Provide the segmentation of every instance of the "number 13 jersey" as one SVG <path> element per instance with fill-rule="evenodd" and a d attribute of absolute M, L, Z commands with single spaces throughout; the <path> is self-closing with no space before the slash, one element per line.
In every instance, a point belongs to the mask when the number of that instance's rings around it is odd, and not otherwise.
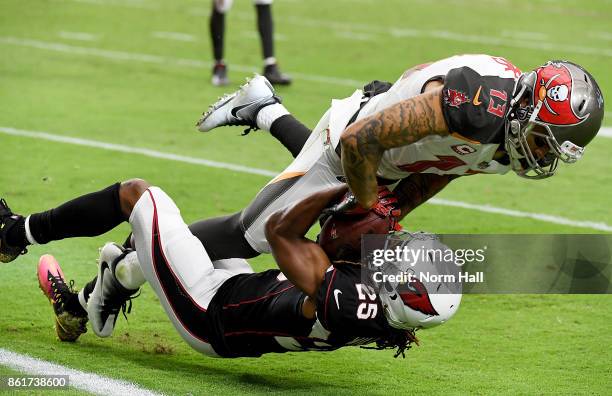
<path fill-rule="evenodd" d="M 485 55 L 460 55 L 410 69 L 401 76 L 388 91 L 373 98 L 363 107 L 357 119 L 365 117 L 399 102 L 421 94 L 426 84 L 433 80 L 443 82 L 442 103 L 443 115 L 450 132 L 448 136 L 428 136 L 412 144 L 387 150 L 383 155 L 378 171 L 378 177 L 395 180 L 401 179 L 413 173 L 428 173 L 466 175 L 479 173 L 504 174 L 510 169 L 505 160 L 494 160 L 496 151 L 503 146 L 505 117 L 516 81 L 522 72 L 504 58 Z"/>

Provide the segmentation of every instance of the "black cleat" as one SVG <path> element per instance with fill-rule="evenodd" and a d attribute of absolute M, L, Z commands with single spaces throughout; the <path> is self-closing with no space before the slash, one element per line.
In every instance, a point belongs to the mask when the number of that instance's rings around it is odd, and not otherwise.
<path fill-rule="evenodd" d="M 292 80 L 289 76 L 281 72 L 280 71 L 277 64 L 272 64 L 264 67 L 263 75 L 268 79 L 271 84 L 276 85 L 290 85 Z"/>
<path fill-rule="evenodd" d="M 7 237 L 10 230 L 23 219 L 23 216 L 13 214 L 4 199 L 0 199 L 0 262 L 5 263 L 11 262 L 21 254 L 27 253 L 27 250 L 25 246 L 11 246 L 7 241 Z"/>

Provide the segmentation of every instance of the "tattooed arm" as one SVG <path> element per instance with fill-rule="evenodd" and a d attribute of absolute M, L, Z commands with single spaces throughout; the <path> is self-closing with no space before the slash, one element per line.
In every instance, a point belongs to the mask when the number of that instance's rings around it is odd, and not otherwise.
<path fill-rule="evenodd" d="M 367 117 L 351 125 L 341 135 L 342 155 L 342 164 L 347 181 L 352 191 L 361 205 L 367 208 L 371 207 L 377 200 L 377 187 L 376 172 L 382 155 L 385 150 L 410 144 L 415 142 L 428 135 L 447 135 L 449 131 L 443 116 L 441 102 L 442 88 L 439 87 L 420 95 L 403 101 Z"/>
<path fill-rule="evenodd" d="M 454 179 L 460 176 L 458 175 L 421 174 L 415 173 L 401 180 L 393 191 L 398 200 L 398 204 L 401 210 L 401 220 L 409 213 L 421 204 L 425 202 L 436 194 L 449 184 Z"/>

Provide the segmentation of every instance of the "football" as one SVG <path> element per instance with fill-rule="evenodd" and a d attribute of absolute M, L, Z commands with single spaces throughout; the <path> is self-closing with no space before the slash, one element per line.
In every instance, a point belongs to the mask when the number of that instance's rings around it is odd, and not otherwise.
<path fill-rule="evenodd" d="M 324 222 L 319 235 L 318 242 L 331 260 L 336 260 L 359 261 L 361 257 L 361 237 L 365 234 L 386 234 L 394 228 L 395 220 L 392 216 L 383 217 L 373 211 L 362 214 L 335 214 L 331 216 Z"/>

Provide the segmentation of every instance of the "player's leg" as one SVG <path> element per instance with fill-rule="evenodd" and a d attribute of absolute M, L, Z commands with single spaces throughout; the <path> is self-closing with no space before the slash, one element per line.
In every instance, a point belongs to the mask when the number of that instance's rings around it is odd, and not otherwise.
<path fill-rule="evenodd" d="M 227 259 L 213 261 L 213 267 L 216 269 L 226 270 L 234 274 L 254 273 L 253 269 L 250 265 L 247 260 L 239 258 L 233 258 Z"/>
<path fill-rule="evenodd" d="M 305 126 L 291 114 L 281 103 L 280 98 L 276 96 L 274 89 L 264 77 L 256 76 L 231 94 L 225 95 L 210 107 L 203 115 L 197 123 L 198 129 L 204 133 L 218 127 L 232 125 L 241 125 L 250 127 L 246 130 L 259 129 L 269 131 L 278 140 L 296 157 L 311 134 L 311 130 Z"/>
<path fill-rule="evenodd" d="M 144 276 L 156 293 L 174 326 L 187 343 L 195 349 L 210 356 L 218 356 L 208 342 L 207 330 L 210 325 L 207 321 L 206 312 L 208 305 L 223 282 L 236 274 L 232 272 L 220 269 L 215 269 L 202 243 L 190 232 L 174 202 L 159 188 L 151 187 L 143 194 L 134 207 L 129 219 L 132 229 L 138 257 Z"/>
<path fill-rule="evenodd" d="M 214 59 L 215 62 L 212 73 L 212 84 L 218 86 L 227 85 L 229 82 L 227 75 L 227 66 L 224 60 L 224 46 L 225 24 L 225 15 L 231 6 L 232 2 L 231 0 L 213 0 L 212 9 L 209 22 L 209 26 Z"/>
<path fill-rule="evenodd" d="M 91 319 L 91 325 L 95 334 L 101 337 L 108 337 L 112 332 L 120 311 L 131 306 L 131 298 L 138 292 L 140 287 L 145 281 L 134 251 L 124 249 L 113 243 L 108 243 L 101 250 L 98 275 L 79 292 L 73 289 L 73 281 L 67 284 L 62 270 L 56 259 L 50 255 L 44 255 L 40 258 L 38 266 L 38 275 L 39 287 L 47 297 L 52 305 L 55 317 L 55 327 L 58 338 L 62 341 L 75 341 L 82 334 L 86 332 L 86 322 Z"/>
<path fill-rule="evenodd" d="M 102 251 L 98 276 L 90 282 L 77 294 L 70 285 L 66 284 L 61 268 L 55 259 L 48 255 L 42 256 L 38 266 L 39 286 L 52 304 L 55 315 L 56 332 L 61 341 L 73 341 L 86 331 L 85 324 L 88 318 L 92 318 L 92 326 L 97 335 L 104 335 L 104 321 L 114 324 L 119 310 L 136 292 L 143 280 L 138 274 L 126 253 L 120 258 L 116 258 L 123 253 L 123 249 L 109 243 Z M 2 239 L 22 241 L 20 246 L 30 243 L 44 243 L 69 237 L 101 235 L 127 219 L 135 201 L 148 185 L 144 180 L 134 179 L 121 183 L 117 183 L 103 190 L 85 195 L 69 201 L 54 209 L 25 217 L 13 216 L 11 227 L 3 227 L 3 231 L 7 231 Z M 106 291 L 106 298 L 102 298 L 98 304 L 88 304 L 94 295 L 102 296 L 102 291 Z M 109 255 L 108 246 L 117 250 L 119 254 Z M 91 315 L 91 308 L 98 308 L 99 315 Z M 115 274 L 123 276 L 116 278 Z"/>
<path fill-rule="evenodd" d="M 236 214 L 220 218 L 204 220 L 193 224 L 190 227 L 195 236 L 200 240 L 214 260 L 236 257 L 248 258 L 253 257 L 262 252 L 268 252 L 269 248 L 263 231 L 263 227 L 268 216 L 273 212 L 298 201 L 307 195 L 315 192 L 342 183 L 338 177 L 342 173 L 340 163 L 336 153 L 329 144 L 326 128 L 329 122 L 330 113 L 328 110 L 305 143 L 300 144 L 301 150 L 299 154 L 289 167 L 261 190 L 246 209 Z"/>
<path fill-rule="evenodd" d="M 274 30 L 271 6 L 272 0 L 254 0 L 257 16 L 257 26 L 261 41 L 262 52 L 264 60 L 264 67 L 263 74 L 273 85 L 289 85 L 292 79 L 287 75 L 281 72 L 278 66 L 274 53 Z"/>
<path fill-rule="evenodd" d="M 103 234 L 112 229 L 127 219 L 127 205 L 131 197 L 134 183 L 138 183 L 138 180 L 132 180 L 121 183 L 116 183 L 102 190 L 78 197 L 50 210 L 25 216 L 13 214 L 3 199 L 0 203 L 0 261 L 7 262 L 14 260 L 19 254 L 26 252 L 26 247 L 31 244 L 44 244 L 50 242 L 72 237 L 95 236 Z"/>

